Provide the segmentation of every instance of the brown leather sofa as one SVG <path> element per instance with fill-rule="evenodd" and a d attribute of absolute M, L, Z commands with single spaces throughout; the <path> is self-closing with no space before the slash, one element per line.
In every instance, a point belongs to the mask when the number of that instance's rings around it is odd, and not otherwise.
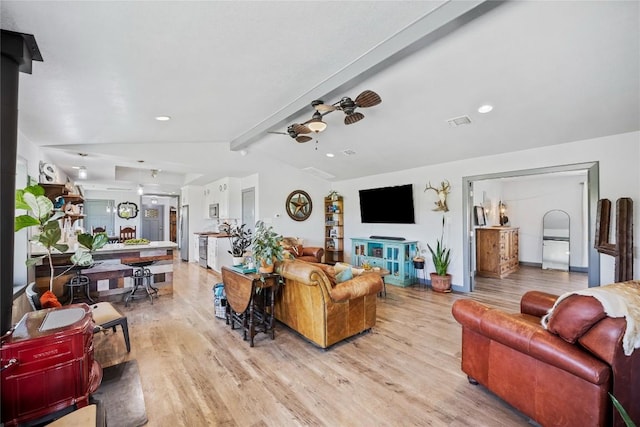
<path fill-rule="evenodd" d="M 298 260 L 286 260 L 276 264 L 276 271 L 283 276 L 285 283 L 280 288 L 275 301 L 275 318 L 322 348 L 326 348 L 340 341 L 369 329 L 375 325 L 377 296 L 383 285 L 382 280 L 377 274 L 363 274 L 341 283 L 335 284 L 335 278 L 332 278 L 332 267 L 327 265 L 303 262 Z"/>
<path fill-rule="evenodd" d="M 294 259 L 308 262 L 321 263 L 324 253 L 324 249 L 320 247 L 304 247 L 300 239 L 293 237 L 284 237 L 282 243 L 285 249 L 285 250 L 289 252 Z"/>
<path fill-rule="evenodd" d="M 546 331 L 541 325 L 541 319 L 553 305 L 558 296 L 532 290 L 521 298 L 521 313 L 509 314 L 471 300 L 458 300 L 453 304 L 452 311 L 455 318 L 462 326 L 462 369 L 473 383 L 478 382 L 543 426 L 625 426 L 623 421 L 613 408 L 608 392 L 612 393 L 636 422 L 640 421 L 640 349 L 625 357 L 622 340 L 626 327 L 625 318 L 607 318 L 600 303 L 591 296 L 571 295 L 559 303 L 550 319 Z"/>

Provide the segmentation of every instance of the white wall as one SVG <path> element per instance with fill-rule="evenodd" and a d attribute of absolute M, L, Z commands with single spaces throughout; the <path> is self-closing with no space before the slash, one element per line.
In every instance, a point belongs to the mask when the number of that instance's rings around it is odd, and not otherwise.
<path fill-rule="evenodd" d="M 275 231 L 284 236 L 293 236 L 303 238 L 305 246 L 324 246 L 324 197 L 329 193 L 330 183 L 307 173 L 293 168 L 283 167 L 278 167 L 267 173 L 260 173 L 258 177 L 258 184 L 256 188 L 256 199 L 258 207 L 256 211 L 256 220 L 260 219 L 273 226 Z M 304 221 L 295 221 L 288 216 L 285 209 L 285 203 L 289 194 L 295 190 L 302 190 L 308 193 L 312 201 L 312 211 L 310 217 Z"/>
<path fill-rule="evenodd" d="M 503 201 L 507 207 L 507 214 L 510 226 L 519 227 L 519 257 L 521 261 L 541 264 L 542 260 L 542 239 L 543 235 L 542 220 L 545 213 L 554 209 L 565 211 L 570 217 L 570 267 L 587 267 L 583 254 L 585 243 L 583 239 L 582 229 L 589 226 L 582 214 L 583 200 L 583 186 L 586 180 L 586 176 L 559 176 L 513 181 L 507 181 L 503 183 Z"/>
<path fill-rule="evenodd" d="M 506 206 L 506 214 L 509 219 L 508 225 L 519 228 L 519 261 L 542 264 L 542 218 L 547 211 L 558 209 L 567 212 L 570 218 L 570 263 L 571 267 L 588 267 L 584 228 L 588 227 L 583 211 L 584 184 L 586 177 L 586 173 L 578 175 L 550 174 L 532 176 L 516 179 L 493 179 L 474 182 L 474 205 L 482 205 L 489 208 L 487 225 L 499 225 L 498 205 L 501 200 Z"/>
<path fill-rule="evenodd" d="M 116 209 L 119 203 L 130 202 L 135 203 L 138 207 L 139 211 L 137 216 L 132 219 L 128 219 L 120 218 L 116 213 L 114 216 L 114 231 L 117 236 L 119 233 L 120 227 L 135 227 L 138 235 L 141 229 L 140 222 L 141 214 L 140 210 L 141 206 L 141 196 L 137 194 L 137 191 L 116 191 L 94 190 L 86 190 L 84 194 L 84 199 L 101 200 L 114 200 Z"/>
<path fill-rule="evenodd" d="M 633 132 L 535 149 L 459 161 L 333 183 L 333 187 L 345 197 L 345 218 L 346 250 L 349 256 L 351 249 L 349 238 L 376 235 L 402 236 L 410 240 L 419 240 L 422 247 L 427 242 L 435 242 L 440 233 L 441 213 L 431 211 L 435 197 L 435 192 L 422 193 L 422 190 L 428 181 L 435 183 L 447 178 L 453 186 L 447 202 L 450 210 L 446 215 L 447 221 L 445 239 L 452 251 L 452 264 L 450 269 L 455 287 L 462 286 L 463 276 L 462 183 L 463 177 L 568 164 L 599 161 L 600 171 L 600 198 L 608 198 L 614 202 L 621 197 L 630 197 L 637 203 L 640 199 L 640 170 L 637 166 L 640 153 L 640 132 Z M 360 223 L 358 197 L 358 189 L 414 183 L 414 200 L 416 212 L 416 225 L 381 225 Z M 601 283 L 613 282 L 614 266 L 612 257 L 601 255 Z M 638 242 L 639 235 L 637 226 L 634 232 L 634 241 Z M 633 278 L 640 278 L 640 273 L 636 267 Z M 640 224 L 636 208 L 634 224 Z M 634 249 L 634 260 L 637 266 L 638 252 Z"/>

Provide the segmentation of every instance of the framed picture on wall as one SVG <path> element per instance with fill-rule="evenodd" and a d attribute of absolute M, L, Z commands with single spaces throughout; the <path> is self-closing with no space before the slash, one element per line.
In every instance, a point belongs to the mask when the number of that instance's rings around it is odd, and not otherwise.
<path fill-rule="evenodd" d="M 484 208 L 481 206 L 474 206 L 474 210 L 475 224 L 478 226 L 483 227 L 481 226 L 486 226 L 486 220 Z"/>

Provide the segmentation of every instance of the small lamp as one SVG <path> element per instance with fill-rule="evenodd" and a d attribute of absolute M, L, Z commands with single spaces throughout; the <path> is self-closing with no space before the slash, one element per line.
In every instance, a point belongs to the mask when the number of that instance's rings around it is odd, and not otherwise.
<path fill-rule="evenodd" d="M 507 224 L 509 220 L 507 216 L 506 215 L 506 205 L 501 201 L 499 201 L 499 215 L 500 225 L 503 226 Z"/>
<path fill-rule="evenodd" d="M 78 169 L 78 178 L 81 179 L 86 179 L 87 177 L 87 168 L 84 166 L 80 166 Z"/>

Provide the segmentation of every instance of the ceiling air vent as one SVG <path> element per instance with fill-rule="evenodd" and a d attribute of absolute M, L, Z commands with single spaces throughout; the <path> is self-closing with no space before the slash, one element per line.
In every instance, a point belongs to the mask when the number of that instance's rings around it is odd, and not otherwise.
<path fill-rule="evenodd" d="M 463 125 L 470 124 L 471 122 L 470 118 L 466 115 L 462 116 L 461 116 L 449 119 L 447 121 L 450 127 L 455 127 Z"/>
<path fill-rule="evenodd" d="M 320 178 L 327 179 L 334 178 L 335 176 L 327 172 L 326 172 L 314 167 L 307 167 L 302 169 L 302 170 Z"/>
<path fill-rule="evenodd" d="M 350 149 L 346 149 L 342 151 L 344 155 L 351 156 L 351 155 L 355 155 L 357 153 L 354 150 Z"/>

